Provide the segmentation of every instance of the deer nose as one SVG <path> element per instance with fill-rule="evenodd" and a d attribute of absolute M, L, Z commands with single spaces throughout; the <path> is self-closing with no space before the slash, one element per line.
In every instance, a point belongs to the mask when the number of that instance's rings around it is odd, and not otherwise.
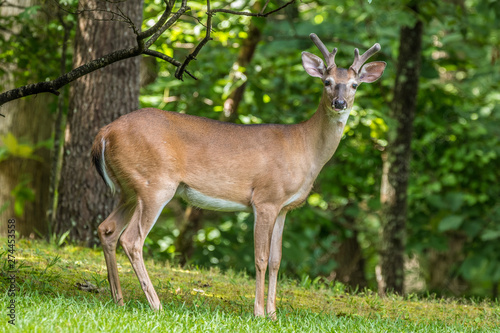
<path fill-rule="evenodd" d="M 336 100 L 335 100 L 333 104 L 334 104 L 334 108 L 338 110 L 342 110 L 346 109 L 347 105 L 346 101 L 342 99 L 338 99 Z"/>

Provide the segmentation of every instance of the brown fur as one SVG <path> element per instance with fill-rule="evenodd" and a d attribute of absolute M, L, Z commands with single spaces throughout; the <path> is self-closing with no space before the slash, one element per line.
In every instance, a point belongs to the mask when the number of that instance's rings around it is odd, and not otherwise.
<path fill-rule="evenodd" d="M 236 125 L 189 115 L 152 109 L 142 109 L 123 116 L 99 131 L 94 142 L 91 155 L 95 166 L 103 179 L 108 175 L 115 185 L 121 188 L 122 197 L 118 206 L 97 229 L 103 246 L 113 298 L 118 304 L 123 305 L 115 253 L 118 239 L 129 258 L 152 309 L 161 309 L 161 304 L 145 268 L 142 253 L 144 241 L 164 206 L 179 191 L 194 202 L 201 202 L 215 209 L 222 206 L 252 208 L 255 216 L 254 240 L 256 273 L 256 293 L 254 311 L 256 316 L 264 316 L 264 293 L 266 268 L 269 264 L 269 284 L 267 304 L 267 315 L 275 317 L 277 276 L 280 263 L 282 234 L 286 213 L 304 202 L 320 170 L 337 149 L 356 90 L 349 86 L 358 79 L 355 72 L 337 68 L 329 74 L 335 82 L 325 88 L 317 111 L 308 121 L 293 125 Z M 324 65 L 317 56 L 303 52 L 304 69 L 313 76 L 321 77 Z M 332 110 L 332 104 L 339 94 L 345 94 L 348 108 L 343 111 Z M 380 66 L 375 66 L 371 78 L 381 76 Z M 104 162 L 101 156 L 104 142 Z"/>

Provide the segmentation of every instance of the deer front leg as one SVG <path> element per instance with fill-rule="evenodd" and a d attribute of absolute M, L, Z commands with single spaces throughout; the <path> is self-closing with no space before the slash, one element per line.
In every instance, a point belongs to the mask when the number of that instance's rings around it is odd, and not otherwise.
<path fill-rule="evenodd" d="M 281 212 L 278 217 L 274 226 L 271 240 L 269 262 L 269 283 L 267 301 L 267 314 L 271 319 L 276 320 L 276 306 L 277 284 L 278 273 L 280 265 L 282 254 L 282 235 L 286 216 L 286 212 Z"/>
<path fill-rule="evenodd" d="M 258 207 L 254 205 L 254 213 L 255 217 L 254 228 L 254 246 L 255 256 L 256 278 L 256 285 L 254 311 L 254 315 L 257 317 L 261 317 L 265 316 L 264 306 L 265 290 L 265 275 L 269 259 L 270 247 L 270 243 L 274 226 L 276 219 L 277 213 L 275 208 L 271 206 Z"/>

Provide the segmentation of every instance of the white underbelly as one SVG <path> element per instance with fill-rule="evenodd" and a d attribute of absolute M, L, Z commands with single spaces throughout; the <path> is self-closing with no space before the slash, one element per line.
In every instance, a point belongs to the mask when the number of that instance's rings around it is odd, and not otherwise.
<path fill-rule="evenodd" d="M 190 204 L 197 207 L 204 209 L 229 212 L 240 211 L 251 211 L 250 207 L 240 203 L 218 198 L 208 196 L 196 190 L 185 185 L 180 185 L 177 190 L 176 194 L 182 198 Z"/>

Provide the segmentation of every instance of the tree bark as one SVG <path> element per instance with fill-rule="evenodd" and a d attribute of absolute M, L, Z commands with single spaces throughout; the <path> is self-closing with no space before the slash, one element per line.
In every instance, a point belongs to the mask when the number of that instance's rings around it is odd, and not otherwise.
<path fill-rule="evenodd" d="M 39 148 L 33 154 L 38 158 L 34 159 L 11 157 L 0 163 L 0 213 L 0 235 L 6 235 L 7 229 L 6 221 L 10 218 L 16 218 L 16 231 L 25 237 L 35 237 L 38 232 L 41 236 L 47 232 L 48 226 L 46 213 L 49 208 L 50 151 L 46 148 Z M 50 114 L 49 106 L 54 100 L 53 96 L 48 95 L 32 96 L 23 100 L 18 100 L 2 107 L 2 111 L 10 115 L 0 119 L 0 137 L 4 137 L 9 131 L 15 137 L 28 143 L 33 144 L 50 139 L 53 120 Z M 34 200 L 25 202 L 22 216 L 17 216 L 14 210 L 15 198 L 11 192 L 22 182 L 24 188 L 34 192 Z M 5 64 L 6 73 L 0 79 L 0 90 L 5 90 L 13 88 L 15 83 L 15 74 L 18 69 L 15 64 Z M 4 17 L 18 15 L 22 8 L 34 5 L 40 2 L 31 0 L 21 0 L 16 3 L 19 7 L 11 6 L 0 6 L 0 15 Z M 12 33 L 16 34 L 22 27 L 13 27 Z M 10 34 L 6 30 L 3 34 Z M 2 209 L 2 205 L 8 205 Z"/>
<path fill-rule="evenodd" d="M 365 261 L 362 254 L 362 250 L 358 241 L 357 238 L 358 233 L 356 229 L 353 229 L 353 235 L 350 237 L 343 240 L 339 245 L 338 252 L 334 255 L 333 259 L 338 263 L 338 267 L 332 273 L 336 280 L 344 284 L 349 286 L 354 290 L 360 290 L 367 286 L 367 283 L 365 275 Z"/>
<path fill-rule="evenodd" d="M 357 214 L 353 214 L 348 212 L 355 205 L 351 200 L 342 208 L 337 209 L 332 220 L 332 225 L 343 225 L 340 231 L 338 227 L 330 227 L 322 226 L 321 230 L 318 237 L 323 238 L 330 234 L 336 234 L 335 240 L 330 244 L 326 250 L 327 255 L 324 256 L 317 261 L 316 265 L 320 266 L 324 265 L 328 262 L 335 261 L 337 264 L 336 268 L 331 272 L 327 278 L 332 281 L 338 281 L 348 286 L 353 290 L 360 290 L 367 286 L 367 282 L 365 272 L 365 260 L 363 256 L 362 249 L 358 241 L 358 237 Z"/>
<path fill-rule="evenodd" d="M 184 214 L 184 217 L 179 227 L 179 234 L 176 239 L 174 244 L 176 251 L 179 255 L 178 259 L 181 266 L 184 266 L 189 260 L 192 256 L 194 252 L 194 247 L 193 238 L 197 233 L 203 226 L 203 210 L 196 208 L 197 207 L 188 206 Z"/>
<path fill-rule="evenodd" d="M 241 76 L 243 75 L 238 68 L 247 68 L 251 61 L 262 35 L 261 30 L 255 23 L 251 22 L 249 27 L 248 38 L 245 39 L 239 51 L 237 61 L 233 64 L 233 68 L 230 75 L 235 81 L 242 80 Z M 236 89 L 235 88 L 223 104 L 223 112 L 221 115 L 220 120 L 230 122 L 235 122 L 238 118 L 238 108 L 240 103 L 243 98 L 247 82 L 246 78 Z"/>
<path fill-rule="evenodd" d="M 116 203 L 110 191 L 96 173 L 90 162 L 90 151 L 93 140 L 99 129 L 117 118 L 138 108 L 140 76 L 140 58 L 134 57 L 111 65 L 91 73 L 75 81 L 71 87 L 67 126 L 65 132 L 64 157 L 59 188 L 59 196 L 55 226 L 56 233 L 62 233 L 71 229 L 70 236 L 73 240 L 84 242 L 90 245 L 98 242 L 96 228 L 111 211 Z M 137 45 L 135 33 L 126 24 L 114 21 L 98 21 L 104 18 L 103 13 L 93 11 L 92 17 L 82 16 L 78 17 L 74 59 L 74 68 L 115 50 Z M 116 3 L 120 10 L 133 21 L 136 26 L 141 26 L 143 1 L 135 0 Z M 85 2 L 86 7 L 103 9 L 110 4 L 94 0 Z"/>
<path fill-rule="evenodd" d="M 426 254 L 426 258 L 428 270 L 427 281 L 427 290 L 432 293 L 441 293 L 444 291 L 449 292 L 455 295 L 461 295 L 468 289 L 468 284 L 456 274 L 453 273 L 454 268 L 457 264 L 457 262 L 463 262 L 464 258 L 464 246 L 467 241 L 467 236 L 459 232 L 448 231 L 448 240 L 447 249 L 443 251 L 439 251 L 435 249 L 429 249 Z"/>
<path fill-rule="evenodd" d="M 394 97 L 391 107 L 392 116 L 396 121 L 397 127 L 394 139 L 390 141 L 389 145 L 383 155 L 383 172 L 381 188 L 381 195 L 383 224 L 381 254 L 381 269 L 383 280 L 379 292 L 384 295 L 386 291 L 392 291 L 400 294 L 404 293 L 404 261 L 407 209 L 407 191 L 409 175 L 409 167 L 411 155 L 411 143 L 414 117 L 415 117 L 420 69 L 421 45 L 423 26 L 422 21 L 417 21 L 413 27 L 403 26 L 400 31 L 400 43 L 397 67 Z M 411 8 L 417 13 L 417 7 Z"/>

